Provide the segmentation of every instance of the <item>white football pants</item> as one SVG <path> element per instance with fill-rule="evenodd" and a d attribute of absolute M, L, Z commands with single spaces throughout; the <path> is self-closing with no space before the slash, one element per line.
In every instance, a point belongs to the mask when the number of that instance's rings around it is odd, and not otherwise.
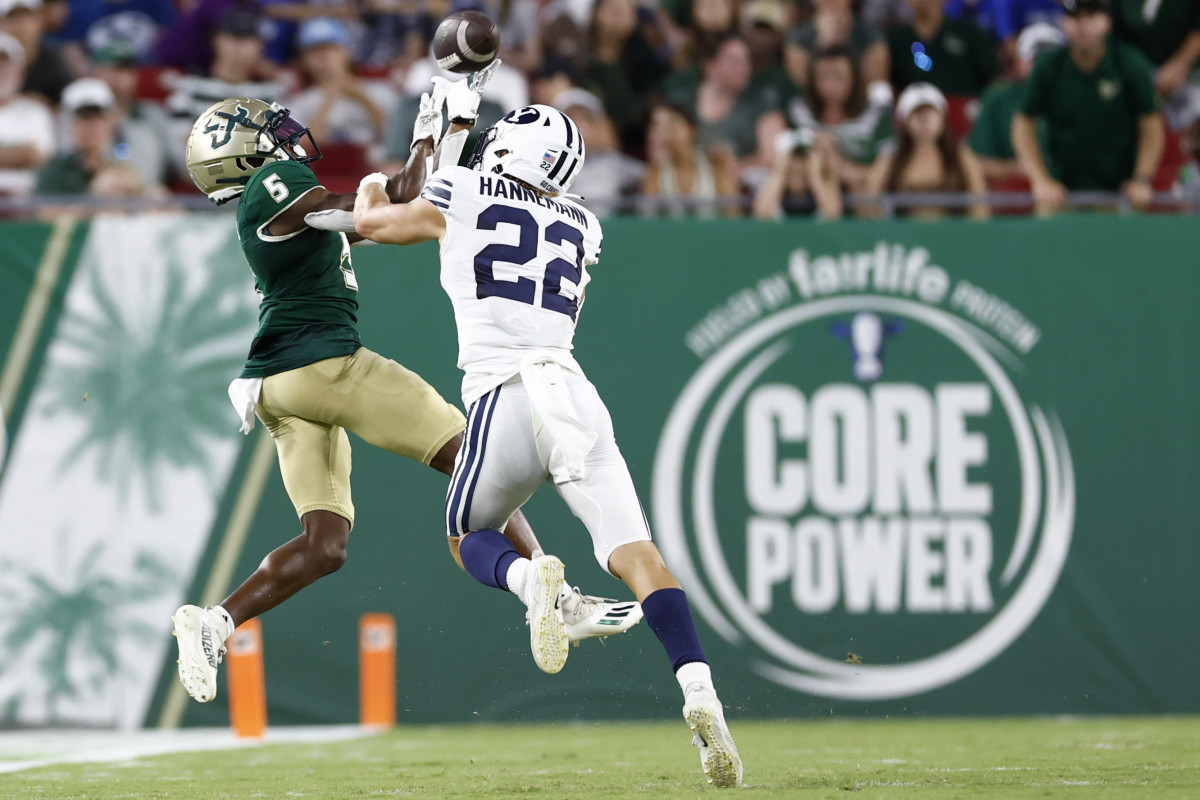
<path fill-rule="evenodd" d="M 449 535 L 454 536 L 481 529 L 503 530 L 509 518 L 549 476 L 549 459 L 552 446 L 542 425 L 537 431 L 528 393 L 518 376 L 480 397 L 470 408 L 462 449 L 458 454 L 446 501 Z M 651 540 L 649 528 L 624 459 L 616 443 L 610 414 L 591 382 L 581 375 L 564 373 L 578 419 L 597 433 L 597 440 L 585 459 L 586 473 L 582 479 L 555 485 L 558 492 L 592 537 L 595 558 L 607 572 L 610 555 L 623 544 Z"/>

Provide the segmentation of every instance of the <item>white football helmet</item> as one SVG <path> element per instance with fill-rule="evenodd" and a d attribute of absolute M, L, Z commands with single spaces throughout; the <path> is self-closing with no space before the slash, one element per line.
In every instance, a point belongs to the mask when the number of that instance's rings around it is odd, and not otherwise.
<path fill-rule="evenodd" d="M 231 98 L 212 104 L 195 122 L 186 144 L 185 161 L 190 175 L 198 188 L 218 205 L 241 194 L 251 174 L 267 162 L 278 160 L 295 160 L 306 164 L 322 156 L 307 127 L 290 117 L 290 112 L 278 104 L 250 98 Z"/>
<path fill-rule="evenodd" d="M 565 113 L 546 105 L 531 105 L 514 110 L 481 135 L 467 166 L 478 171 L 507 175 L 553 195 L 565 193 L 582 168 L 586 154 L 585 144 L 577 126 Z"/>

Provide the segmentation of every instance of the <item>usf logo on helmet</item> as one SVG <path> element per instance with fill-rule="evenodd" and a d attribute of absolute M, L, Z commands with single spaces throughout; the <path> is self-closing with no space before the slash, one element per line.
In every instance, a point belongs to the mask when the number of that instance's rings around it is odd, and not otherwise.
<path fill-rule="evenodd" d="M 231 98 L 212 104 L 194 123 L 186 145 L 185 159 L 189 173 L 197 187 L 215 203 L 221 204 L 241 194 L 251 175 L 264 164 L 278 160 L 295 160 L 305 164 L 320 158 L 321 153 L 307 128 L 290 116 L 289 110 L 277 104 L 250 98 Z"/>
<path fill-rule="evenodd" d="M 213 150 L 223 147 L 231 142 L 234 130 L 240 125 L 252 129 L 259 129 L 250 121 L 249 112 L 243 105 L 239 104 L 233 114 L 222 112 L 213 115 L 207 122 L 203 129 L 205 133 L 212 133 L 211 146 Z"/>

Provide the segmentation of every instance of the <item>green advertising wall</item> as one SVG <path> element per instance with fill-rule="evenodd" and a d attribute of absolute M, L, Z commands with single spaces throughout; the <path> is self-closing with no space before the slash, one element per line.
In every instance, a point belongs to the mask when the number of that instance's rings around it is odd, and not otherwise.
<path fill-rule="evenodd" d="M 1200 698 L 1192 666 L 1200 655 L 1197 500 L 1196 341 L 1200 338 L 1191 218 L 1097 216 L 942 223 L 761 224 L 747 221 L 611 221 L 580 318 L 575 353 L 604 398 L 659 545 L 689 593 L 723 699 L 735 716 L 1197 712 Z M 574 648 L 562 674 L 545 676 L 531 662 L 521 603 L 465 577 L 447 555 L 442 519 L 445 476 L 354 440 L 356 521 L 347 566 L 262 618 L 271 724 L 354 721 L 357 716 L 357 619 L 382 610 L 397 617 L 400 722 L 668 717 L 678 714 L 678 687 L 649 628 Z M 227 406 L 230 454 L 209 480 L 211 506 L 173 592 L 194 602 L 229 573 L 240 579 L 299 528 L 272 460 L 253 456 L 263 428 L 244 441 Z M 455 403 L 459 387 L 453 319 L 438 283 L 435 247 L 356 249 L 364 344 L 416 370 Z M 589 593 L 625 598 L 629 592 L 595 563 L 586 533 L 547 485 L 525 508 L 544 546 L 564 558 L 569 580 Z M 156 682 L 138 710 L 146 724 L 225 724 L 226 708 L 178 702 L 166 622 L 154 647 Z M 39 249 L 45 231 L 7 228 L 10 251 Z M 29 533 L 6 529 L 5 504 L 29 504 L 0 485 L 0 539 Z M 237 257 L 226 240 L 206 251 L 210 270 Z M 232 218 L 205 217 L 207 236 L 232 238 Z M 223 402 L 225 376 L 213 375 L 207 391 Z M 21 437 L 11 422 L 10 483 Z"/>

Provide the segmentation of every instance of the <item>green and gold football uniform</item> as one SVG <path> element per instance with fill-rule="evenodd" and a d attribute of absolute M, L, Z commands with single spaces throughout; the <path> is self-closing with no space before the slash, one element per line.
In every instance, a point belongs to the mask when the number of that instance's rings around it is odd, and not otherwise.
<path fill-rule="evenodd" d="M 237 212 L 238 237 L 262 298 L 258 330 L 241 378 L 263 378 L 256 414 L 275 438 L 284 484 L 299 516 L 316 509 L 335 512 L 353 523 L 354 515 L 350 486 L 351 457 L 347 429 L 369 443 L 427 464 L 464 425 L 464 417 L 416 373 L 363 347 L 357 330 L 358 288 L 346 235 L 305 227 L 291 234 L 273 235 L 267 230 L 273 221 L 320 184 L 309 166 L 283 159 L 266 164 L 249 178 Z"/>
<path fill-rule="evenodd" d="M 357 331 L 358 287 L 351 263 L 349 244 L 344 234 L 305 227 L 298 232 L 277 236 L 267 233 L 268 226 L 308 192 L 321 186 L 311 168 L 294 161 L 275 161 L 263 167 L 250 178 L 237 210 L 237 225 L 241 246 L 255 278 L 255 287 L 262 296 L 259 314 L 259 328 L 241 377 L 261 377 L 289 370 L 326 358 L 349 355 L 362 346 Z"/>

